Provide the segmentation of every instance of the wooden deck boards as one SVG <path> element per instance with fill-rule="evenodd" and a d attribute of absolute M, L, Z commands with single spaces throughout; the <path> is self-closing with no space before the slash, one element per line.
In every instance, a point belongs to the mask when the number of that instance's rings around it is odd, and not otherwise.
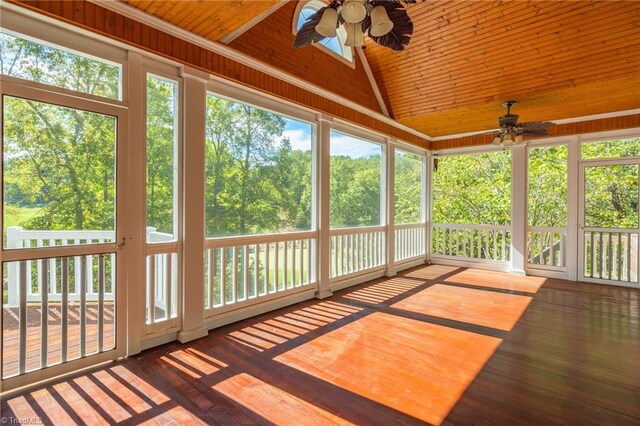
<path fill-rule="evenodd" d="M 214 330 L 206 337 L 187 344 L 171 343 L 101 369 L 14 396 L 1 403 L 2 416 L 13 418 L 41 417 L 46 424 L 296 424 L 520 424 L 640 424 L 640 290 L 525 277 L 438 266 L 427 266 L 412 269 L 392 278 L 386 278 L 341 291 L 329 299 L 309 301 Z M 517 295 L 516 307 L 504 307 Z M 495 300 L 502 304 L 490 309 Z"/>

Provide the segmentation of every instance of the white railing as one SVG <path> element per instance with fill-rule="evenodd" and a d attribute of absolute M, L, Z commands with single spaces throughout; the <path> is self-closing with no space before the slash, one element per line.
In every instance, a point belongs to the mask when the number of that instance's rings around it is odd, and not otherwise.
<path fill-rule="evenodd" d="M 178 247 L 176 240 L 173 234 L 159 232 L 153 227 L 147 227 L 146 232 L 147 249 L 146 264 L 145 307 L 147 324 L 153 324 L 177 318 L 179 307 L 179 270 Z"/>
<path fill-rule="evenodd" d="M 316 232 L 296 232 L 292 233 L 215 238 L 207 239 L 205 245 L 205 309 L 219 309 L 225 307 L 232 309 L 277 297 L 314 285 L 316 281 L 315 272 Z"/>
<path fill-rule="evenodd" d="M 115 253 L 100 254 L 17 261 L 9 262 L 17 268 L 18 290 L 10 297 L 18 296 L 16 307 L 4 305 L 3 310 L 5 317 L 2 329 L 4 357 L 3 364 L 3 379 L 112 349 L 115 345 L 115 309 L 114 305 L 115 287 Z M 58 344 L 59 352 L 51 349 L 51 344 Z M 77 301 L 71 302 L 72 296 L 77 296 Z M 37 270 L 37 274 L 32 283 L 33 273 Z M 38 303 L 31 307 L 29 301 Z"/>
<path fill-rule="evenodd" d="M 528 266 L 538 268 L 556 270 L 564 270 L 566 266 L 566 229 L 563 227 L 528 227 Z"/>
<path fill-rule="evenodd" d="M 394 226 L 395 234 L 395 262 L 401 262 L 417 259 L 425 256 L 426 223 L 412 223 L 410 224 L 399 224 Z"/>
<path fill-rule="evenodd" d="M 115 241 L 115 232 L 106 230 L 85 230 L 79 231 L 57 230 L 26 230 L 21 227 L 7 227 L 7 249 L 16 249 L 62 246 L 85 244 L 111 243 Z M 19 299 L 19 281 L 21 276 L 18 262 L 10 262 L 7 266 L 7 294 L 9 306 L 17 306 Z M 42 271 L 42 262 L 36 262 L 36 272 L 32 272 L 33 262 L 28 261 L 26 266 L 27 302 L 37 302 L 41 299 L 37 287 Z M 59 264 L 56 268 L 56 259 L 48 259 L 49 289 L 48 297 L 50 302 L 60 302 L 62 295 L 62 285 L 59 270 Z M 73 277 L 71 277 L 71 290 L 68 295 L 70 301 L 76 301 L 80 299 L 79 286 L 74 286 L 73 282 L 80 282 L 81 276 L 81 256 L 73 257 Z M 152 227 L 147 227 L 147 242 L 168 242 L 175 238 L 170 234 L 158 232 Z M 94 276 L 97 272 L 98 265 L 94 265 L 93 256 L 87 256 L 87 263 L 94 266 L 87 268 L 87 281 L 91 283 L 95 282 Z M 86 296 L 88 301 L 96 301 L 99 296 L 95 286 L 88 286 Z M 104 295 L 106 300 L 113 300 L 115 294 L 111 290 Z M 161 296 L 158 301 L 158 305 L 164 305 L 164 296 L 166 292 L 158 292 Z M 115 268 L 110 268 L 110 280 L 115 283 Z M 161 262 L 157 264 L 160 270 L 165 270 L 165 264 Z"/>
<path fill-rule="evenodd" d="M 509 226 L 461 224 L 432 224 L 432 257 L 455 258 L 469 259 L 476 261 L 491 261 L 506 262 L 510 261 L 511 230 Z"/>
<path fill-rule="evenodd" d="M 331 271 L 330 276 L 333 280 L 354 274 L 357 274 L 369 271 L 385 265 L 385 226 L 369 226 L 367 227 L 345 228 L 334 229 L 330 230 L 330 265 Z"/>
<path fill-rule="evenodd" d="M 638 282 L 638 233 L 622 229 L 591 229 L 584 232 L 584 276 L 590 278 L 631 282 Z"/>
<path fill-rule="evenodd" d="M 52 258 L 41 261 L 24 261 L 25 267 L 23 275 L 21 271 L 20 262 L 10 262 L 7 266 L 7 294 L 9 306 L 17 306 L 19 302 L 19 292 L 21 276 L 25 279 L 27 295 L 27 302 L 37 302 L 41 300 L 41 296 L 38 284 L 43 273 L 43 264 L 47 263 L 47 273 L 49 277 L 48 294 L 48 300 L 52 302 L 60 302 L 65 284 L 62 279 L 60 269 L 59 259 Z M 21 227 L 7 227 L 7 248 L 13 249 L 106 243 L 113 242 L 116 234 L 112 231 L 94 230 L 83 231 L 43 230 L 25 230 Z M 68 295 L 69 301 L 76 301 L 80 299 L 80 285 L 73 285 L 82 281 L 82 256 L 77 256 L 72 259 L 72 272 L 73 276 L 69 278 L 70 289 Z M 98 267 L 95 263 L 93 256 L 89 255 L 86 259 L 86 263 L 93 266 L 86 268 L 87 276 L 85 280 L 89 283 L 95 283 Z M 98 301 L 99 295 L 95 285 L 89 285 L 86 289 L 86 297 L 88 301 Z M 108 291 L 104 293 L 105 300 L 114 300 L 114 291 Z M 110 276 L 111 282 L 115 282 L 115 268 L 110 268 Z M 33 272 L 34 262 L 36 270 Z"/>

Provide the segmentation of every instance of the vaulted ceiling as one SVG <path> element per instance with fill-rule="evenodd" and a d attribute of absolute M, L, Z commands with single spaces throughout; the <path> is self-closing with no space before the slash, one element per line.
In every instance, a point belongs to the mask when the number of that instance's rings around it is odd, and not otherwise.
<path fill-rule="evenodd" d="M 518 100 L 515 111 L 523 121 L 564 119 L 640 108 L 640 1 L 497 1 L 429 0 L 408 7 L 415 29 L 413 37 L 406 51 L 394 52 L 367 41 L 365 53 L 376 83 L 392 117 L 401 123 L 432 136 L 449 135 L 495 128 L 498 116 L 503 113 L 502 100 Z M 276 11 L 283 3 L 276 0 L 242 1 L 149 1 L 125 0 L 132 6 L 214 41 L 220 41 Z M 291 23 L 281 28 L 268 27 L 278 36 L 273 40 L 286 40 L 288 50 L 290 41 L 283 34 L 291 34 Z M 284 63 L 281 53 L 263 50 L 261 60 L 268 61 L 270 56 Z M 302 67 L 325 66 L 325 63 L 304 64 L 296 61 Z M 293 18 L 293 7 L 279 11 Z M 265 31 L 253 31 L 263 37 L 270 37 Z M 237 41 L 252 42 L 246 37 Z"/>

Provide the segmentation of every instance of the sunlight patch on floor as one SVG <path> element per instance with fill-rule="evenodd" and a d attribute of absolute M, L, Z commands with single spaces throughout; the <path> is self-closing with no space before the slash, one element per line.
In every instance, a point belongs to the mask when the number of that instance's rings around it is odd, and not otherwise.
<path fill-rule="evenodd" d="M 501 339 L 382 313 L 374 313 L 341 327 L 280 355 L 274 360 L 423 421 L 435 424 L 440 424 L 499 345 Z"/>
<path fill-rule="evenodd" d="M 394 308 L 487 327 L 508 331 L 512 329 L 526 309 L 531 301 L 531 297 L 440 284 L 436 284 L 393 305 Z"/>
<path fill-rule="evenodd" d="M 519 276 L 509 273 L 475 269 L 466 269 L 446 279 L 445 282 L 457 283 L 484 287 L 524 292 L 533 293 L 537 293 L 541 286 L 546 282 L 546 278 L 530 276 Z"/>

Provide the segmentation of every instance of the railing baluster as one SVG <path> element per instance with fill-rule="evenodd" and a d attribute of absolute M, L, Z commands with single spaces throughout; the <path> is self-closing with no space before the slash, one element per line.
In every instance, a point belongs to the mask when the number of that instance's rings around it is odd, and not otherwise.
<path fill-rule="evenodd" d="M 622 255 L 621 238 L 621 234 L 619 231 L 617 234 L 617 254 L 616 258 L 617 274 L 617 280 L 622 280 Z"/>
<path fill-rule="evenodd" d="M 147 323 L 155 323 L 155 283 L 157 274 L 156 273 L 156 254 L 149 256 L 149 264 L 147 282 L 148 282 L 147 291 Z"/>
<path fill-rule="evenodd" d="M 309 284 L 312 282 L 312 251 L 313 253 L 312 246 L 312 239 L 307 239 L 307 278 L 306 283 Z"/>
<path fill-rule="evenodd" d="M 271 243 L 266 243 L 265 246 L 266 250 L 265 251 L 265 290 L 267 294 L 271 294 L 271 289 L 270 285 L 271 283 L 270 272 L 271 274 L 270 265 L 270 255 Z"/>
<path fill-rule="evenodd" d="M 222 246 L 221 251 L 220 276 L 221 288 L 220 286 L 221 292 L 221 303 L 223 306 L 227 304 L 227 279 L 226 254 L 227 248 Z"/>
<path fill-rule="evenodd" d="M 232 249 L 232 299 L 231 303 L 236 303 L 238 300 L 238 285 L 239 281 L 238 272 L 238 247 L 234 245 Z"/>
<path fill-rule="evenodd" d="M 608 231 L 607 235 L 608 235 L 607 241 L 608 239 L 607 246 L 607 278 L 609 279 L 613 279 L 612 275 L 613 259 L 612 238 L 612 233 Z"/>
<path fill-rule="evenodd" d="M 243 286 L 242 284 L 243 290 L 243 299 L 248 301 L 249 297 L 249 282 L 250 278 L 249 269 L 249 246 L 244 244 L 243 249 Z"/>
<path fill-rule="evenodd" d="M 299 244 L 299 276 L 298 283 L 301 287 L 304 283 L 304 262 L 305 258 L 304 253 L 304 244 L 305 240 L 300 239 L 302 240 L 298 240 Z"/>
<path fill-rule="evenodd" d="M 289 243 L 291 243 L 291 260 L 292 264 L 291 279 L 291 287 L 295 289 L 295 283 L 296 261 L 296 255 L 297 251 L 296 246 L 296 242 L 297 241 L 293 240 Z"/>
<path fill-rule="evenodd" d="M 172 310 L 172 258 L 172 254 L 168 253 L 166 255 L 166 272 L 165 305 L 165 311 L 167 320 L 171 319 L 173 313 Z"/>
<path fill-rule="evenodd" d="M 602 232 L 600 232 L 599 235 L 599 260 L 598 265 L 599 263 L 599 278 L 604 278 L 603 269 L 604 271 L 603 264 L 603 250 L 604 252 L 603 239 Z"/>
<path fill-rule="evenodd" d="M 627 268 L 626 266 L 627 272 L 627 281 L 631 283 L 631 234 L 627 232 L 627 245 L 626 249 L 627 261 Z"/>
<path fill-rule="evenodd" d="M 20 261 L 19 266 L 19 374 L 25 374 L 26 370 L 27 331 L 28 319 L 27 312 L 27 275 L 28 271 L 27 264 L 30 261 Z"/>
<path fill-rule="evenodd" d="M 288 269 L 288 260 L 287 256 L 288 248 L 288 242 L 284 241 L 286 242 L 281 243 L 283 244 L 283 289 L 286 289 L 288 285 L 288 273 L 287 275 Z"/>
<path fill-rule="evenodd" d="M 98 305 L 98 352 L 102 352 L 104 348 L 104 315 L 105 293 L 106 267 L 105 269 L 105 254 L 100 254 L 98 258 Z"/>
<path fill-rule="evenodd" d="M 49 314 L 48 297 L 49 293 L 48 286 L 48 261 L 44 259 L 38 261 L 42 264 L 40 269 L 42 273 L 39 277 L 40 282 L 41 308 L 41 368 L 47 367 L 48 363 L 48 318 Z"/>
<path fill-rule="evenodd" d="M 260 264 L 260 254 L 261 244 L 255 244 L 254 251 L 254 278 L 253 282 L 254 290 L 255 297 L 259 297 L 261 294 L 259 287 Z"/>
<path fill-rule="evenodd" d="M 216 284 L 215 275 L 215 258 L 216 248 L 211 248 L 207 250 L 208 256 L 208 268 L 209 274 L 208 297 L 209 301 L 208 306 L 212 309 L 215 305 L 215 288 Z"/>
<path fill-rule="evenodd" d="M 68 329 L 68 298 L 69 294 L 68 263 L 68 258 L 63 256 L 62 261 L 61 279 L 62 283 L 61 310 L 62 310 L 61 327 L 61 362 L 63 363 L 67 361 L 68 357 L 68 345 L 67 341 Z"/>
<path fill-rule="evenodd" d="M 279 260 L 280 242 L 277 242 L 273 245 L 275 245 L 274 257 L 274 291 L 277 292 L 280 290 L 280 285 L 279 281 L 280 277 L 280 265 Z"/>
<path fill-rule="evenodd" d="M 81 260 L 81 270 L 80 293 L 80 357 L 84 357 L 86 354 L 86 303 L 87 281 L 87 257 L 82 255 Z"/>

